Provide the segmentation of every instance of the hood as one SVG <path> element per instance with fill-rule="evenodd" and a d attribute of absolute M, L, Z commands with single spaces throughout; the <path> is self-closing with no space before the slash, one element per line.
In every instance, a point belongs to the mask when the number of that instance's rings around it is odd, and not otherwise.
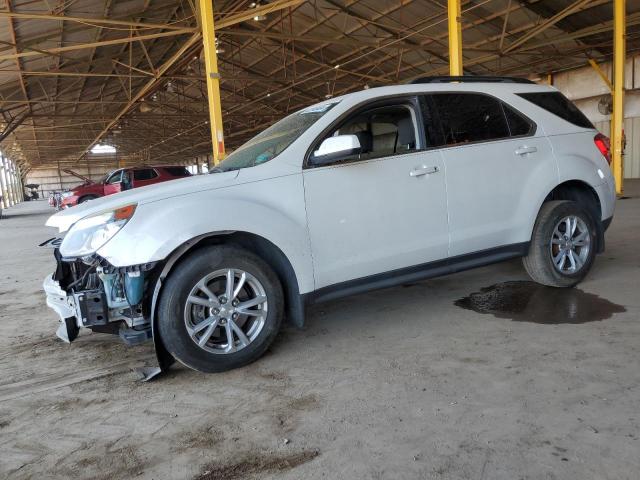
<path fill-rule="evenodd" d="M 51 216 L 46 222 L 47 226 L 58 228 L 59 232 L 65 232 L 79 219 L 108 210 L 114 209 L 134 203 L 143 204 L 178 196 L 191 194 L 197 192 L 225 187 L 237 184 L 239 170 L 221 173 L 200 175 L 155 184 L 126 191 L 89 201 L 59 212 Z"/>
<path fill-rule="evenodd" d="M 79 174 L 69 169 L 63 169 L 63 172 L 84 180 L 86 184 L 91 184 L 95 183 L 94 181 L 89 178 Z"/>

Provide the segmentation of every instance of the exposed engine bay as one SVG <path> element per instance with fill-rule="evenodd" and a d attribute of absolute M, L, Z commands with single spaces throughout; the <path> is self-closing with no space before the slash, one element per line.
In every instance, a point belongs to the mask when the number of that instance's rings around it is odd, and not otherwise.
<path fill-rule="evenodd" d="M 43 285 L 47 296 L 47 304 L 59 314 L 61 323 L 56 335 L 66 342 L 71 342 L 77 337 L 81 327 L 89 328 L 95 332 L 117 334 L 127 345 L 136 345 L 152 338 L 149 309 L 149 303 L 145 298 L 146 286 L 151 278 L 155 263 L 116 268 L 104 259 L 95 254 L 79 259 L 66 259 L 61 256 L 59 249 L 55 247 L 54 252 L 57 265 L 54 274 L 46 278 Z"/>

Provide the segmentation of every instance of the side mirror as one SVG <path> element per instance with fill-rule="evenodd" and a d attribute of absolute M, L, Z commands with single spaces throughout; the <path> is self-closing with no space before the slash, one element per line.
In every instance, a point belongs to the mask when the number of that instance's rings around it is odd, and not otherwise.
<path fill-rule="evenodd" d="M 359 139 L 356 135 L 348 134 L 350 135 L 340 135 L 327 138 L 323 141 L 318 149 L 313 152 L 312 159 L 313 164 L 318 165 L 322 165 L 330 163 L 345 157 L 361 153 L 362 149 Z"/>

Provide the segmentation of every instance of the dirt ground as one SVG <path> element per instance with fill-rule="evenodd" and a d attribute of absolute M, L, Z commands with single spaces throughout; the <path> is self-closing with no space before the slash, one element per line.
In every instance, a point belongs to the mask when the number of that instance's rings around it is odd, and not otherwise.
<path fill-rule="evenodd" d="M 266 356 L 249 367 L 223 374 L 205 375 L 178 366 L 165 378 L 144 385 L 131 370 L 154 359 L 150 345 L 128 348 L 112 336 L 83 332 L 75 343 L 66 346 L 53 335 L 59 322 L 45 304 L 40 283 L 55 266 L 50 251 L 35 247 L 53 233 L 42 225 L 51 212 L 44 202 L 25 203 L 8 210 L 0 225 L 0 477 L 14 479 L 48 478 L 81 479 L 273 479 L 638 479 L 640 463 L 640 182 L 627 184 L 628 199 L 618 202 L 616 218 L 607 236 L 607 248 L 580 289 L 551 297 L 514 281 L 527 280 L 518 260 L 399 288 L 374 292 L 314 307 L 303 330 L 286 327 Z M 471 301 L 495 283 L 487 298 L 509 297 L 493 306 Z"/>

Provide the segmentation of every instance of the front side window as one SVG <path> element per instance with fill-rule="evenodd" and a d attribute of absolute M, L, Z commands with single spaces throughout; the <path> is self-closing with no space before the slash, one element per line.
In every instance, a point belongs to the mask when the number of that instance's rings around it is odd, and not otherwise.
<path fill-rule="evenodd" d="M 338 103 L 334 102 L 311 106 L 286 117 L 265 130 L 230 154 L 223 162 L 211 170 L 211 173 L 223 172 L 256 166 L 270 161 L 282 152 L 301 135 Z"/>
<path fill-rule="evenodd" d="M 133 173 L 134 179 L 135 181 L 139 181 L 150 180 L 158 176 L 158 175 L 154 169 L 136 169 Z"/>
<path fill-rule="evenodd" d="M 366 159 L 384 157 L 412 152 L 420 148 L 416 125 L 416 115 L 413 107 L 408 104 L 399 104 L 372 108 L 356 113 L 331 132 L 325 138 L 347 135 L 357 135 L 360 146 L 360 152 L 351 158 L 347 158 L 343 160 Z"/>
<path fill-rule="evenodd" d="M 113 173 L 109 176 L 108 177 L 106 181 L 107 184 L 113 184 L 120 183 L 122 179 L 122 170 L 120 170 Z"/>
<path fill-rule="evenodd" d="M 493 140 L 510 137 L 510 131 L 500 101 L 487 95 L 466 93 L 445 93 L 432 95 L 433 103 L 438 113 L 442 129 L 443 141 L 445 145 L 456 145 L 474 142 Z"/>

